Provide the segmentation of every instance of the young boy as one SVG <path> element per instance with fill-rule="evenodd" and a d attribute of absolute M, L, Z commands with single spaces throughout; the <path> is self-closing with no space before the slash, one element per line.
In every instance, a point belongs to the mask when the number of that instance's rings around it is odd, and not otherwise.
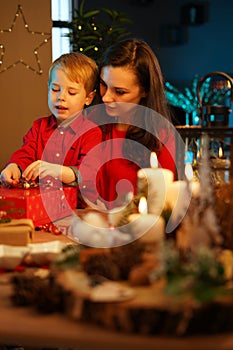
<path fill-rule="evenodd" d="M 71 184 L 75 183 L 80 186 L 81 178 L 83 178 L 82 186 L 88 191 L 92 192 L 93 182 L 93 175 L 91 169 L 95 167 L 95 162 L 88 163 L 81 176 L 78 170 L 84 158 L 93 147 L 100 143 L 102 138 L 100 129 L 93 123 L 87 119 L 84 107 L 88 106 L 92 103 L 95 93 L 98 71 L 97 66 L 93 60 L 83 54 L 72 52 L 61 56 L 53 62 L 49 72 L 48 93 L 48 105 L 52 114 L 34 121 L 33 125 L 24 137 L 22 147 L 13 153 L 0 175 L 2 184 L 6 186 L 17 186 L 22 178 L 27 182 L 34 181 L 40 178 L 40 181 L 49 177 L 53 178 L 60 181 L 64 184 Z M 95 201 L 95 189 L 88 199 Z"/>

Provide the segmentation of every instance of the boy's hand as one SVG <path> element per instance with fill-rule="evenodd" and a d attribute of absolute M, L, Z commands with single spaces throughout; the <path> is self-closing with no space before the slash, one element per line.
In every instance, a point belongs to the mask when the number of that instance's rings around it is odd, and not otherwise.
<path fill-rule="evenodd" d="M 0 175 L 0 179 L 3 186 L 17 186 L 19 183 L 21 177 L 21 173 L 19 168 L 17 164 L 15 163 L 9 163 L 6 168 L 3 169 Z"/>
<path fill-rule="evenodd" d="M 62 166 L 57 164 L 54 164 L 39 160 L 37 160 L 29 165 L 25 170 L 22 175 L 27 181 L 34 180 L 39 177 L 41 179 L 45 178 L 46 176 L 50 176 L 56 179 L 61 179 L 62 175 Z"/>

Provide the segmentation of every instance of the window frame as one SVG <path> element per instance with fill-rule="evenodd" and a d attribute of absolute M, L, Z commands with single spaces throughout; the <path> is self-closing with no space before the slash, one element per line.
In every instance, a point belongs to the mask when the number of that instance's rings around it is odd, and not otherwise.
<path fill-rule="evenodd" d="M 70 0 L 70 3 L 66 0 L 51 0 L 51 5 L 52 27 L 52 60 L 58 58 L 61 54 L 69 52 L 73 51 L 72 50 L 72 46 L 69 41 L 69 38 L 64 35 L 62 35 L 62 31 L 68 29 L 70 25 L 70 21 L 72 20 L 72 15 L 74 11 L 74 9 L 79 7 L 78 6 L 79 0 Z M 62 1 L 64 1 L 69 4 L 70 9 L 70 20 L 63 20 L 60 18 L 53 19 L 52 9 L 54 5 L 54 2 L 57 2 L 57 6 L 59 7 Z M 54 33 L 53 29 L 60 29 L 60 36 Z M 59 42 L 60 43 L 58 49 L 57 46 L 58 38 L 60 39 Z M 62 42 L 62 37 L 65 38 Z"/>

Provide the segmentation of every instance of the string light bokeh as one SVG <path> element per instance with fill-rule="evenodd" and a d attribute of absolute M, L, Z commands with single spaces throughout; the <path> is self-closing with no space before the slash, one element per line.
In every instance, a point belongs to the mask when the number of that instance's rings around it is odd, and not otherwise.
<path fill-rule="evenodd" d="M 49 32 L 35 31 L 31 30 L 23 12 L 23 7 L 19 4 L 12 23 L 10 27 L 7 29 L 0 29 L 0 39 L 1 41 L 1 34 L 7 33 L 9 34 L 13 32 L 16 23 L 19 17 L 21 16 L 25 29 L 28 33 L 30 35 L 40 35 L 42 40 L 41 43 L 34 48 L 33 53 L 35 57 L 35 60 L 37 68 L 34 67 L 21 57 L 12 63 L 5 67 L 4 66 L 4 57 L 7 49 L 7 45 L 5 43 L 5 45 L 0 42 L 0 73 L 2 73 L 12 68 L 15 68 L 18 64 L 22 64 L 26 67 L 25 68 L 29 69 L 35 73 L 41 75 L 43 72 L 39 55 L 39 49 L 46 44 L 51 40 L 51 33 Z"/>

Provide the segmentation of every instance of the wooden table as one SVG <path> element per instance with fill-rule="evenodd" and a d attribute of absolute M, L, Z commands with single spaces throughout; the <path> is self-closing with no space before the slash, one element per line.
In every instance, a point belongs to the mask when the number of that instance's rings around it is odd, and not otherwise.
<path fill-rule="evenodd" d="M 126 349 L 143 350 L 205 350 L 233 350 L 233 334 L 226 334 L 210 336 L 198 336 L 179 338 L 164 336 L 147 336 L 132 334 L 124 334 L 111 331 L 89 324 L 80 323 L 60 314 L 40 315 L 33 308 L 25 307 L 16 307 L 12 305 L 9 297 L 11 293 L 11 286 L 9 282 L 10 274 L 2 274 L 0 277 L 0 342 L 6 344 L 14 342 L 22 344 L 32 350 L 48 347 L 53 348 L 79 350 L 122 350 Z M 34 242 L 44 242 L 58 239 L 64 242 L 71 242 L 68 238 L 62 235 L 55 235 L 48 233 L 39 231 L 34 234 Z"/>

